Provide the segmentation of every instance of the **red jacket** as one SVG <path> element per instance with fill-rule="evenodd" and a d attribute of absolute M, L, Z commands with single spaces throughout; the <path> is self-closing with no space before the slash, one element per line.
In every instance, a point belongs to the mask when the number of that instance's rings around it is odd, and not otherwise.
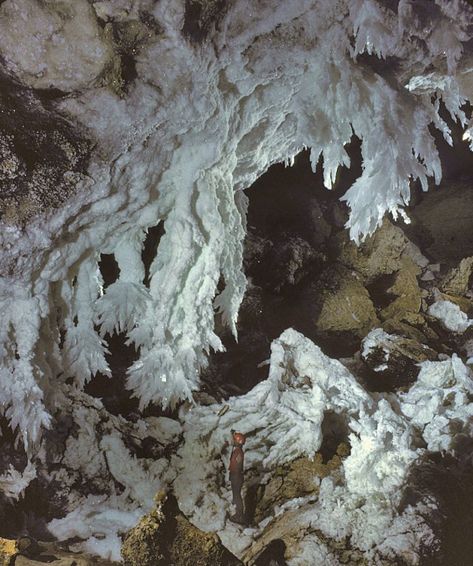
<path fill-rule="evenodd" d="M 240 446 L 235 446 L 233 449 L 230 460 L 229 467 L 230 475 L 235 475 L 243 473 L 244 453 L 242 447 Z"/>

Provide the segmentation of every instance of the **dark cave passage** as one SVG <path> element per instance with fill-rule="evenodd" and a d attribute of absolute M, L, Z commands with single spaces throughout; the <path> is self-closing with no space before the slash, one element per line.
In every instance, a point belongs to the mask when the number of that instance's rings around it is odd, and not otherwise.
<path fill-rule="evenodd" d="M 347 149 L 352 163 L 351 170 L 341 167 L 333 190 L 329 191 L 323 185 L 323 163 L 319 162 L 315 174 L 311 169 L 308 150 L 300 153 L 295 160 L 294 167 L 275 164 L 247 190 L 249 202 L 244 258 L 244 269 L 249 283 L 240 311 L 238 322 L 238 342 L 227 332 L 221 336 L 227 352 L 211 354 L 208 367 L 202 371 L 203 390 L 218 398 L 245 393 L 266 377 L 271 342 L 290 326 L 312 340 L 331 358 L 350 358 L 358 352 L 363 337 L 373 328 L 386 326 L 388 332 L 397 331 L 409 337 L 419 336 L 418 329 L 390 323 L 386 318 L 398 299 L 395 287 L 399 272 L 391 268 L 372 276 L 357 272 L 360 267 L 352 263 L 349 238 L 345 227 L 349 210 L 339 199 L 361 174 L 361 149 L 359 141 L 355 137 Z M 453 149 L 442 139 L 436 139 L 449 189 L 431 187 L 428 193 L 422 193 L 413 185 L 413 202 L 407 211 L 412 220 L 410 226 L 400 221 L 390 223 L 399 229 L 425 253 L 428 259 L 453 265 L 468 254 L 473 255 L 473 198 L 466 175 L 471 168 L 473 157 L 465 142 L 461 141 L 460 128 L 446 115 L 446 119 L 452 128 L 455 145 Z M 365 386 L 372 391 L 392 391 L 409 385 L 416 377 L 418 369 L 409 358 L 405 359 L 389 375 L 379 374 L 363 362 L 357 370 Z M 344 301 L 362 301 L 352 317 L 366 316 L 365 326 L 347 325 L 345 320 L 350 314 L 345 312 L 344 327 L 326 327 L 320 321 L 328 317 L 323 308 L 336 312 Z M 434 330 L 439 337 L 438 351 L 449 351 L 452 346 L 444 330 L 433 321 Z M 462 210 L 461 219 L 457 214 L 441 219 L 444 199 L 452 203 L 452 210 Z M 337 292 L 339 304 L 325 300 Z M 454 179 L 461 180 L 459 186 L 451 186 Z"/>
<path fill-rule="evenodd" d="M 300 152 L 291 168 L 276 163 L 246 191 L 249 198 L 247 223 L 248 231 L 245 243 L 244 268 L 248 281 L 248 287 L 240 310 L 238 322 L 238 343 L 227 331 L 222 337 L 227 352 L 211 354 L 209 367 L 202 371 L 203 390 L 223 397 L 247 392 L 256 384 L 267 377 L 267 366 L 263 363 L 270 358 L 270 343 L 286 329 L 291 327 L 303 333 L 321 346 L 328 355 L 339 357 L 350 355 L 358 348 L 344 337 L 334 338 L 317 333 L 314 323 L 317 307 L 314 296 L 318 291 L 313 287 L 333 256 L 329 241 L 337 233 L 343 231 L 347 218 L 347 206 L 338 200 L 361 173 L 360 142 L 355 138 L 348 149 L 353 164 L 351 170 L 341 167 L 333 190 L 327 190 L 323 185 L 322 162 L 314 173 L 311 168 L 308 151 Z"/>
<path fill-rule="evenodd" d="M 421 503 L 431 505 L 434 511 L 426 517 L 428 525 L 432 530 L 436 538 L 433 545 L 421 547 L 421 566 L 468 566 L 472 565 L 473 541 L 471 534 L 473 523 L 473 464 L 472 453 L 473 443 L 470 437 L 460 434 L 455 447 L 455 455 L 444 453 L 427 451 L 410 469 L 401 504 L 401 509 Z"/>

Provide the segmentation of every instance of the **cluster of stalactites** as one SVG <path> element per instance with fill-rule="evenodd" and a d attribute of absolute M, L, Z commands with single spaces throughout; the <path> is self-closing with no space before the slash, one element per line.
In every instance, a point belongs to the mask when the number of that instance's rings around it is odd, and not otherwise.
<path fill-rule="evenodd" d="M 442 169 L 430 128 L 433 123 L 451 143 L 450 130 L 438 113 L 441 99 L 452 116 L 467 125 L 462 109 L 467 93 L 458 71 L 473 15 L 466 3 L 441 0 L 429 3 L 400 0 L 395 10 L 376 0 L 339 1 L 325 0 L 282 2 L 256 14 L 251 0 L 240 0 L 231 5 L 209 43 L 195 47 L 181 33 L 183 3 L 162 0 L 154 14 L 163 25 L 162 37 L 141 53 L 135 83 L 123 99 L 100 88 L 64 101 L 61 107 L 87 126 L 102 146 L 124 147 L 103 176 L 109 179 L 109 196 L 94 204 L 95 209 L 73 207 L 79 238 L 72 245 L 50 235 L 60 253 L 60 260 L 51 255 L 44 266 L 62 260 L 62 272 L 48 279 L 48 270 L 19 273 L 25 292 L 6 290 L 0 338 L 0 402 L 13 428 L 20 427 L 26 446 L 38 439 L 40 429 L 47 425 L 62 382 L 81 388 L 95 373 L 110 374 L 105 355 L 108 334 L 122 332 L 138 351 L 138 360 L 129 368 L 127 385 L 139 399 L 142 408 L 152 401 L 166 406 L 190 397 L 199 384 L 198 374 L 210 350 L 223 347 L 213 328 L 216 309 L 236 334 L 237 313 L 247 284 L 241 267 L 245 231 L 245 198 L 239 190 L 247 187 L 275 161 L 290 159 L 303 147 L 310 147 L 313 169 L 323 156 L 325 186 L 332 187 L 339 167 L 351 165 L 345 147 L 355 133 L 361 141 L 363 172 L 344 197 L 351 209 L 348 227 L 355 242 L 375 230 L 387 210 L 396 215 L 409 200 L 410 183 L 417 178 L 425 189 L 431 176 L 439 183 Z M 145 231 L 153 222 L 139 222 L 145 207 L 155 206 L 155 218 L 164 218 L 165 232 L 150 270 L 149 286 L 145 286 L 141 252 Z M 120 270 L 119 279 L 103 291 L 97 262 L 102 251 L 114 254 Z M 363 58 L 396 59 L 400 71 L 377 69 Z M 223 279 L 226 287 L 218 294 L 218 285 Z"/>

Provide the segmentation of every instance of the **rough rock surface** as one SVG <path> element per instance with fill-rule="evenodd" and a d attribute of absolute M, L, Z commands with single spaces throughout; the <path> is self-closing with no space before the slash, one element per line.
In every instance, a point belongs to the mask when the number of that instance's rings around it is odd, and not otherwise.
<path fill-rule="evenodd" d="M 419 364 L 424 361 L 437 359 L 437 353 L 432 348 L 413 339 L 384 333 L 379 328 L 370 332 L 363 342 L 362 359 L 375 373 L 369 378 L 370 387 L 375 390 L 384 391 L 394 390 L 408 385 L 414 382 L 420 370 Z"/>
<path fill-rule="evenodd" d="M 314 322 L 317 332 L 323 334 L 332 334 L 349 332 L 362 337 L 379 322 L 375 308 L 368 292 L 364 286 L 361 277 L 355 272 L 340 265 L 331 267 L 324 271 L 314 291 L 313 298 L 315 305 L 306 305 L 309 309 L 314 307 L 317 313 L 314 318 Z"/>
<path fill-rule="evenodd" d="M 446 183 L 428 195 L 409 212 L 412 223 L 405 227 L 406 234 L 420 246 L 425 254 L 434 262 L 441 262 L 451 266 L 468 256 L 473 255 L 473 233 L 471 229 L 473 221 L 473 192 L 469 183 Z"/>
<path fill-rule="evenodd" d="M 0 539 L 0 566 L 39 566 L 46 563 L 55 566 L 112 566 L 119 563 L 100 559 L 99 557 L 86 554 L 68 551 L 54 543 L 48 542 L 41 542 L 39 543 L 28 537 L 22 537 L 17 540 Z"/>
<path fill-rule="evenodd" d="M 386 394 L 368 393 L 354 376 L 335 360 L 329 360 L 319 349 L 293 330 L 288 330 L 273 344 L 269 377 L 246 395 L 234 397 L 221 404 L 193 408 L 185 413 L 184 442 L 177 455 L 180 470 L 174 483 L 175 493 L 183 510 L 199 528 L 210 525 L 227 547 L 244 560 L 255 560 L 269 552 L 270 541 L 282 539 L 279 551 L 291 565 L 355 563 L 374 564 L 418 563 L 421 543 L 433 545 L 437 541 L 422 517 L 425 512 L 436 513 L 423 507 L 399 509 L 408 470 L 425 449 L 452 451 L 456 441 L 470 434 L 473 405 L 466 401 L 473 389 L 471 372 L 457 356 L 439 361 L 422 361 L 419 376 L 409 389 Z M 248 502 L 257 500 L 255 520 L 248 529 L 241 529 L 227 520 L 231 509 L 231 493 L 225 472 L 228 456 L 224 443 L 232 427 L 247 433 L 245 449 L 245 485 Z M 324 425 L 331 413 L 336 414 L 338 424 L 344 422 L 351 451 L 341 459 L 323 443 L 336 423 L 332 416 L 330 426 Z M 407 343 L 404 352 L 412 356 L 420 354 L 408 349 L 412 344 Z M 325 460 L 315 454 L 325 451 L 329 457 Z M 335 465 L 326 476 L 330 460 Z"/>
<path fill-rule="evenodd" d="M 441 284 L 440 289 L 447 294 L 460 295 L 464 295 L 469 289 L 470 278 L 471 278 L 473 267 L 473 257 L 464 257 L 456 268 L 452 268 L 445 276 Z"/>
<path fill-rule="evenodd" d="M 427 566 L 436 566 L 451 565 L 466 566 L 471 563 L 471 558 L 473 551 L 473 541 L 470 535 L 473 524 L 471 510 L 473 503 L 473 482 L 472 439 L 465 436 L 458 441 L 454 455 L 437 452 L 427 452 L 410 471 L 406 493 L 404 498 L 403 505 L 411 505 L 417 502 L 435 502 L 438 507 L 438 511 L 429 515 L 428 520 L 433 529 L 439 533 L 440 544 L 424 548 L 421 564 Z"/>
<path fill-rule="evenodd" d="M 0 5 L 0 17 L 6 24 L 7 33 L 3 33 L 0 39 L 0 48 L 6 67 L 30 87 L 37 89 L 55 89 L 65 92 L 78 90 L 88 86 L 102 73 L 112 55 L 111 47 L 102 39 L 102 31 L 99 26 L 92 7 L 86 0 L 76 0 L 72 3 L 66 3 L 56 0 L 45 3 L 27 0 L 18 0 L 14 2 L 7 0 Z M 23 48 L 17 44 L 20 36 L 31 36 L 35 38 L 34 44 Z"/>
<path fill-rule="evenodd" d="M 466 296 L 461 294 L 457 294 L 453 295 L 454 294 L 441 293 L 440 296 L 443 299 L 451 302 L 457 305 L 466 315 L 471 315 L 473 311 L 473 301 L 471 296 Z"/>
<path fill-rule="evenodd" d="M 147 515 L 126 535 L 122 548 L 123 566 L 186 566 L 190 565 L 201 566 L 236 566 L 242 563 L 223 546 L 217 535 L 203 532 L 190 523 L 179 510 L 175 499 L 171 496 L 167 498 L 163 495 L 156 499 L 157 507 Z"/>
<path fill-rule="evenodd" d="M 48 105 L 46 101 L 37 93 L 21 84 L 5 72 L 0 63 L 0 217 L 5 224 L 24 226 L 27 221 L 39 213 L 59 208 L 80 187 L 86 189 L 90 184 L 91 179 L 87 169 L 89 163 L 92 143 L 88 138 L 83 128 L 73 124 Z M 3 3 L 0 12 L 4 6 L 8 3 Z"/>
<path fill-rule="evenodd" d="M 422 314 L 415 315 L 408 313 L 401 318 L 388 319 L 381 326 L 387 333 L 400 335 L 414 340 L 420 343 L 428 343 L 430 339 L 434 344 L 439 338 L 438 334 L 430 327 L 429 327 L 425 318 Z"/>
<path fill-rule="evenodd" d="M 386 294 L 394 299 L 389 304 L 389 305 L 381 310 L 380 315 L 381 320 L 396 319 L 400 319 L 408 313 L 416 314 L 420 311 L 422 296 L 421 290 L 418 284 L 417 277 L 420 272 L 419 267 L 408 257 L 403 257 L 394 278 L 392 285 L 387 288 Z"/>
<path fill-rule="evenodd" d="M 299 237 L 282 234 L 280 239 L 274 243 L 269 254 L 266 255 L 265 261 L 260 263 L 259 267 L 260 279 L 263 272 L 267 272 L 265 278 L 267 287 L 268 287 L 274 292 L 278 293 L 282 291 L 287 291 L 298 284 L 305 278 L 311 275 L 323 262 L 324 256 L 305 240 Z"/>
<path fill-rule="evenodd" d="M 402 265 L 402 255 L 408 245 L 408 240 L 401 228 L 393 225 L 389 220 L 385 219 L 379 229 L 359 246 L 348 238 L 346 232 L 339 233 L 333 244 L 339 261 L 350 269 L 356 270 L 369 283 L 379 276 L 390 274 L 400 269 Z"/>
<path fill-rule="evenodd" d="M 0 566 L 8 566 L 12 563 L 13 559 L 18 553 L 18 548 L 16 540 L 12 540 L 0 538 Z"/>
<path fill-rule="evenodd" d="M 256 495 L 256 501 L 251 502 L 250 496 L 247 501 L 255 507 L 252 520 L 258 524 L 270 511 L 289 500 L 310 495 L 317 495 L 320 479 L 336 473 L 342 462 L 341 458 L 347 455 L 349 447 L 345 444 L 340 444 L 337 448 L 337 453 L 325 463 L 321 453 L 317 453 L 312 459 L 305 457 L 294 460 L 288 464 L 276 467 L 267 483 L 259 485 L 255 495 L 252 491 L 251 496 Z M 266 545 L 273 535 L 270 528 L 264 535 Z M 259 544 L 258 549 L 264 548 L 263 544 Z M 256 549 L 255 554 L 260 551 Z"/>

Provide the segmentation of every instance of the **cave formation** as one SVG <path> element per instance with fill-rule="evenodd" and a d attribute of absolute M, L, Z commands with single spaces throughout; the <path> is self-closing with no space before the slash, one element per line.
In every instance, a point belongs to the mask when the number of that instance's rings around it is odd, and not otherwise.
<path fill-rule="evenodd" d="M 217 0 L 5 0 L 0 3 L 0 347 L 0 558 L 26 564 L 46 553 L 60 561 L 79 551 L 81 560 L 123 561 L 127 566 L 206 563 L 369 564 L 468 564 L 471 543 L 452 525 L 471 524 L 471 474 L 473 325 L 473 222 L 471 130 L 473 8 L 467 0 L 299 0 L 283 1 Z M 240 529 L 228 519 L 231 508 L 226 473 L 230 429 L 246 432 L 248 529 Z M 441 485 L 455 485 L 451 498 Z M 197 555 L 186 555 L 191 540 Z"/>

